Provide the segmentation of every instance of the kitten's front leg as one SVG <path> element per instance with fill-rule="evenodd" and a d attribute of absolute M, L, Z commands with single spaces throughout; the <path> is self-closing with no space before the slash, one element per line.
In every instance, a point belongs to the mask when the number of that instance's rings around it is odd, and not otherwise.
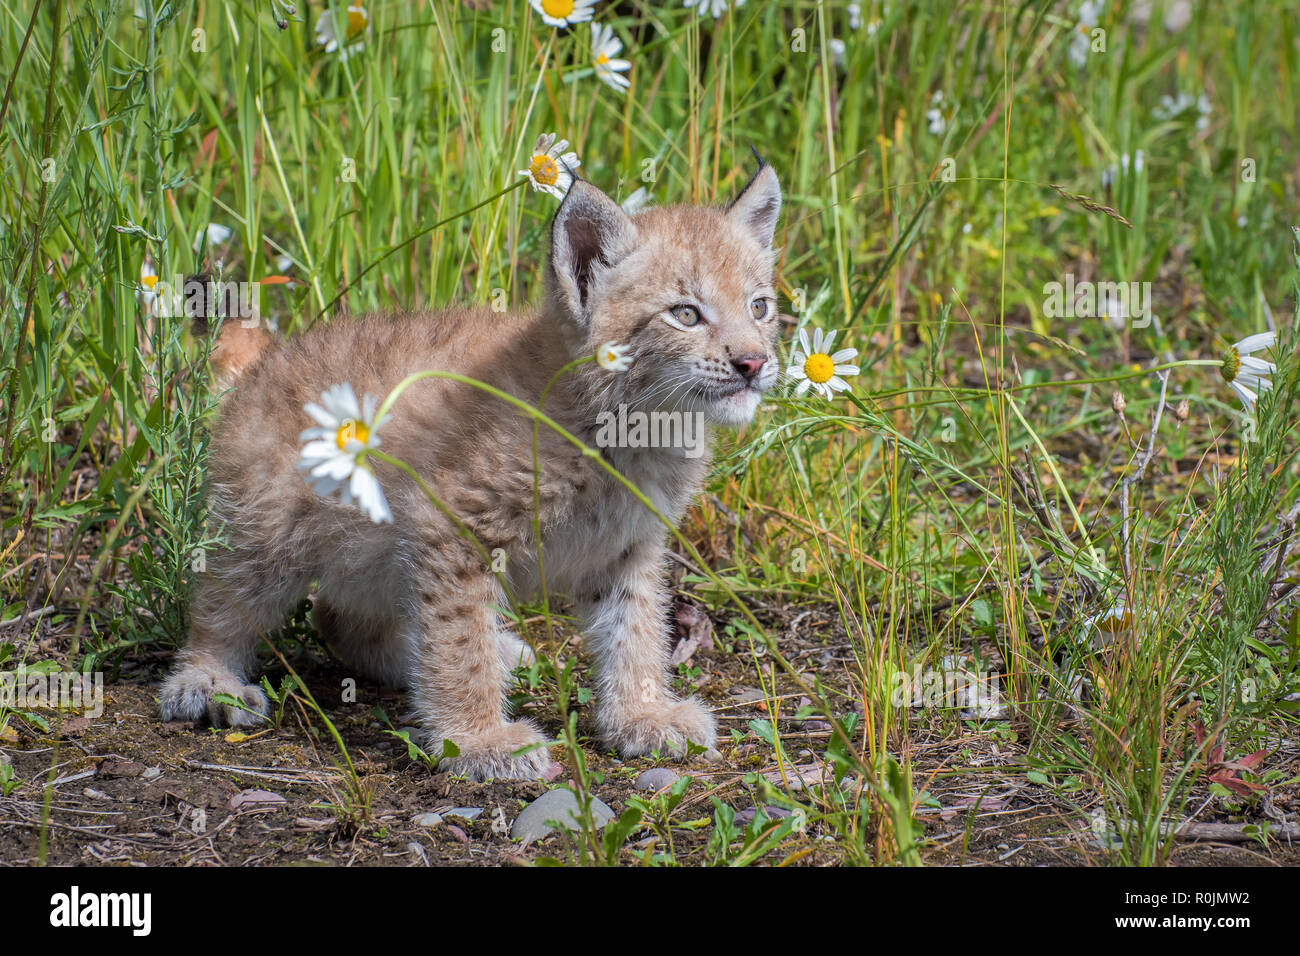
<path fill-rule="evenodd" d="M 425 750 L 441 754 L 443 740 L 451 740 L 461 753 L 440 763 L 438 768 L 480 780 L 492 778 L 525 779 L 541 777 L 551 762 L 542 734 L 527 720 L 507 721 L 504 696 L 509 674 L 503 655 L 496 609 L 505 603 L 494 575 L 477 554 L 431 543 L 424 550 L 419 584 L 416 647 L 411 684 L 415 709 L 422 719 Z"/>
<path fill-rule="evenodd" d="M 600 581 L 593 582 L 579 601 L 579 612 L 586 634 L 586 644 L 595 656 L 597 684 L 596 719 L 603 745 L 615 747 L 624 757 L 643 756 L 655 751 L 677 760 L 685 756 L 687 740 L 702 747 L 713 747 L 716 731 L 715 719 L 698 699 L 680 700 L 669 688 L 667 619 L 668 596 L 662 580 L 666 554 L 661 544 L 637 544 L 624 554 Z"/>

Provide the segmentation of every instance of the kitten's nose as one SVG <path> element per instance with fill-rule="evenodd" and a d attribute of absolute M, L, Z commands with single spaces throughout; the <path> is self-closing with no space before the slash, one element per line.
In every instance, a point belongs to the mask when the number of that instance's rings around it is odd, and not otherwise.
<path fill-rule="evenodd" d="M 755 354 L 732 359 L 732 366 L 748 381 L 752 381 L 758 374 L 766 363 L 766 356 Z"/>

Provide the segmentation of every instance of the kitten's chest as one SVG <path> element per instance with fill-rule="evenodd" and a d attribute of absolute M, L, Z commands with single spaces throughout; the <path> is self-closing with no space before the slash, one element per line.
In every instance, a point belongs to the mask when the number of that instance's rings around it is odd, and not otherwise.
<path fill-rule="evenodd" d="M 676 527 L 692 498 L 697 494 L 707 467 L 704 460 L 662 455 L 614 454 L 607 460 L 637 488 L 663 519 L 650 510 L 636 495 L 601 468 L 571 500 L 572 506 L 549 522 L 543 532 L 542 553 L 548 590 L 573 593 L 586 583 L 604 578 L 630 548 L 648 542 L 661 542 L 669 533 L 669 525 Z M 509 577 L 513 588 L 520 595 L 536 592 L 540 584 L 535 545 L 528 553 L 512 559 Z"/>

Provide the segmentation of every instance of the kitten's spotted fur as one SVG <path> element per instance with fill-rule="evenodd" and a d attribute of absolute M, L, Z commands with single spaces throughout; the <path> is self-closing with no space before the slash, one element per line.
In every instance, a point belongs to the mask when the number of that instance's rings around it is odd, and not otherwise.
<path fill-rule="evenodd" d="M 209 503 L 214 526 L 224 526 L 230 549 L 213 549 L 193 597 L 191 634 L 161 692 L 161 715 L 240 726 L 255 722 L 247 712 L 211 701 L 222 691 L 265 713 L 266 697 L 248 677 L 255 645 L 317 581 L 314 624 L 341 658 L 369 677 L 409 688 L 431 752 L 449 738 L 461 751 L 446 768 L 475 777 L 537 777 L 550 763 L 546 748 L 517 752 L 544 739 L 530 722 L 509 719 L 503 699 L 510 669 L 532 652 L 501 623 L 507 596 L 480 554 L 400 471 L 372 460 L 396 521 L 375 525 L 360 510 L 314 494 L 296 468 L 307 404 L 336 382 L 381 398 L 411 371 L 450 369 L 490 383 L 532 404 L 560 367 L 610 341 L 631 345 L 632 367 L 615 373 L 588 362 L 559 380 L 544 404 L 545 412 L 593 447 L 597 417 L 625 403 L 632 409 L 702 412 L 713 425 L 746 423 L 777 376 L 773 236 L 782 199 L 774 171 L 765 164 L 730 208 L 654 207 L 632 217 L 588 182 L 576 181 L 554 218 L 547 296 L 539 312 L 509 316 L 468 309 L 333 323 L 261 352 L 225 399 L 211 445 Z M 669 688 L 665 527 L 605 472 L 547 427 L 540 428 L 540 517 L 547 588 L 571 595 L 596 666 L 596 721 L 603 741 L 627 756 L 683 752 L 687 740 L 707 746 L 715 740 L 715 720 L 697 700 L 679 700 Z M 410 464 L 488 549 L 505 549 L 509 592 L 526 597 L 539 586 L 533 520 L 532 423 L 507 404 L 481 391 L 445 380 L 425 380 L 405 392 L 382 431 L 383 449 Z M 610 448 L 604 456 L 676 523 L 703 482 L 708 459 L 671 448 Z"/>

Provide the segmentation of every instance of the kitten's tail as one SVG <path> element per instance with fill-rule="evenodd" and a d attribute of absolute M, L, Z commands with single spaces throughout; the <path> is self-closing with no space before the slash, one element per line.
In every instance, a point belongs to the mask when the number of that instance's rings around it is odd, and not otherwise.
<path fill-rule="evenodd" d="M 231 286 L 219 287 L 207 273 L 187 277 L 185 281 L 184 298 L 188 312 L 192 317 L 192 332 L 196 337 L 205 339 L 210 336 L 214 325 L 219 324 L 216 340 L 209 355 L 209 361 L 215 381 L 220 388 L 230 387 L 250 368 L 254 365 L 266 349 L 275 342 L 275 338 L 264 326 L 255 302 L 239 299 L 239 291 Z"/>

